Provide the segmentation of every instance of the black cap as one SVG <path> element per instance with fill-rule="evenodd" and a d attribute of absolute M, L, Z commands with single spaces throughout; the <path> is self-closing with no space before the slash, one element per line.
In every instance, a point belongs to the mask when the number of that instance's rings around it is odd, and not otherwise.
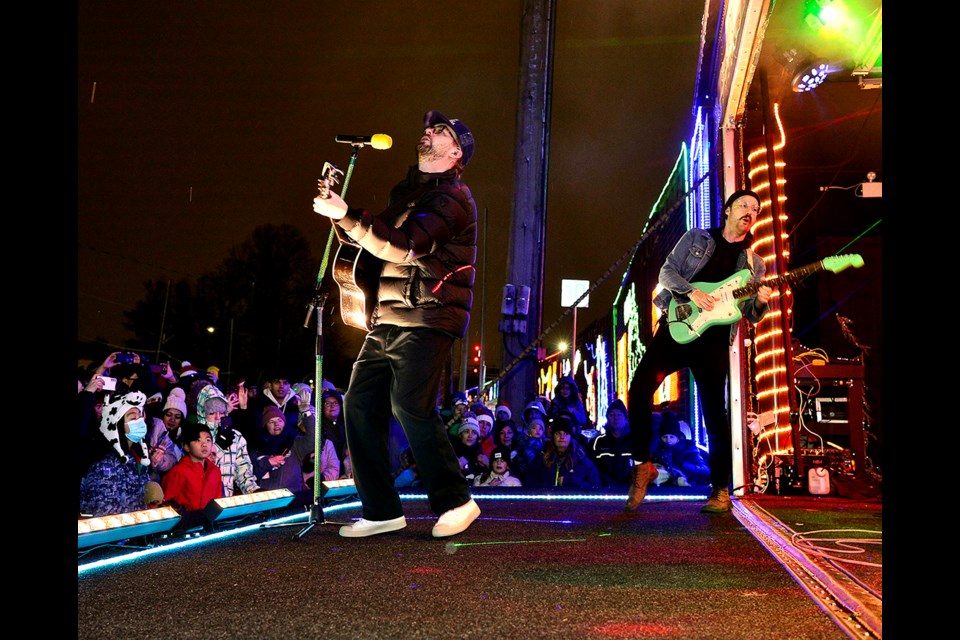
<path fill-rule="evenodd" d="M 428 111 L 424 117 L 424 127 L 432 127 L 438 124 L 444 124 L 450 128 L 454 133 L 455 138 L 462 152 L 461 165 L 465 167 L 473 155 L 475 147 L 474 138 L 470 130 L 463 122 L 456 118 L 450 119 L 438 111 Z"/>

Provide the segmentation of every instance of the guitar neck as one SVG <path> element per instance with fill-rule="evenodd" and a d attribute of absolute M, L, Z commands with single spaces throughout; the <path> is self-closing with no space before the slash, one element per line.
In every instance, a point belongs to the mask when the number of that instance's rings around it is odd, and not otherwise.
<path fill-rule="evenodd" d="M 750 283 L 740 288 L 734 290 L 733 294 L 736 299 L 742 299 L 754 295 L 761 286 L 775 287 L 781 284 L 794 282 L 801 278 L 825 268 L 822 261 L 817 261 L 789 272 L 780 276 L 757 282 Z"/>

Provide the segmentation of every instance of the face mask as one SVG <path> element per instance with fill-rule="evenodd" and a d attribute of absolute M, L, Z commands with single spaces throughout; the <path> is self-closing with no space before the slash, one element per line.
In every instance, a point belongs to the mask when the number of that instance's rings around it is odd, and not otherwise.
<path fill-rule="evenodd" d="M 147 426 L 144 419 L 137 419 L 126 424 L 130 431 L 125 435 L 132 443 L 138 443 L 143 439 L 147 432 Z"/>

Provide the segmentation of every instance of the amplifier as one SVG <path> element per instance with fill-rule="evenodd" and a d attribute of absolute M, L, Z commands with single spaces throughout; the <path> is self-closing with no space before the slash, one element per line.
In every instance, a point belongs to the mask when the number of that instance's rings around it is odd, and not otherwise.
<path fill-rule="evenodd" d="M 837 474 L 852 474 L 855 470 L 855 464 L 852 452 L 848 449 L 810 449 L 806 448 L 801 450 L 801 456 L 804 469 L 816 467 L 822 467 L 828 469 Z"/>

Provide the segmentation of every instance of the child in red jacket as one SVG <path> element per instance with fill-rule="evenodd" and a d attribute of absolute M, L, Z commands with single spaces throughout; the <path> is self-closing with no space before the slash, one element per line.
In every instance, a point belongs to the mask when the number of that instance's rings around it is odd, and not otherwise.
<path fill-rule="evenodd" d="M 203 509 L 210 500 L 222 497 L 223 490 L 220 469 L 210 457 L 213 444 L 213 440 L 209 427 L 203 424 L 188 424 L 183 427 L 180 443 L 183 447 L 184 455 L 162 478 L 162 486 L 165 500 L 187 511 L 197 511 Z"/>

